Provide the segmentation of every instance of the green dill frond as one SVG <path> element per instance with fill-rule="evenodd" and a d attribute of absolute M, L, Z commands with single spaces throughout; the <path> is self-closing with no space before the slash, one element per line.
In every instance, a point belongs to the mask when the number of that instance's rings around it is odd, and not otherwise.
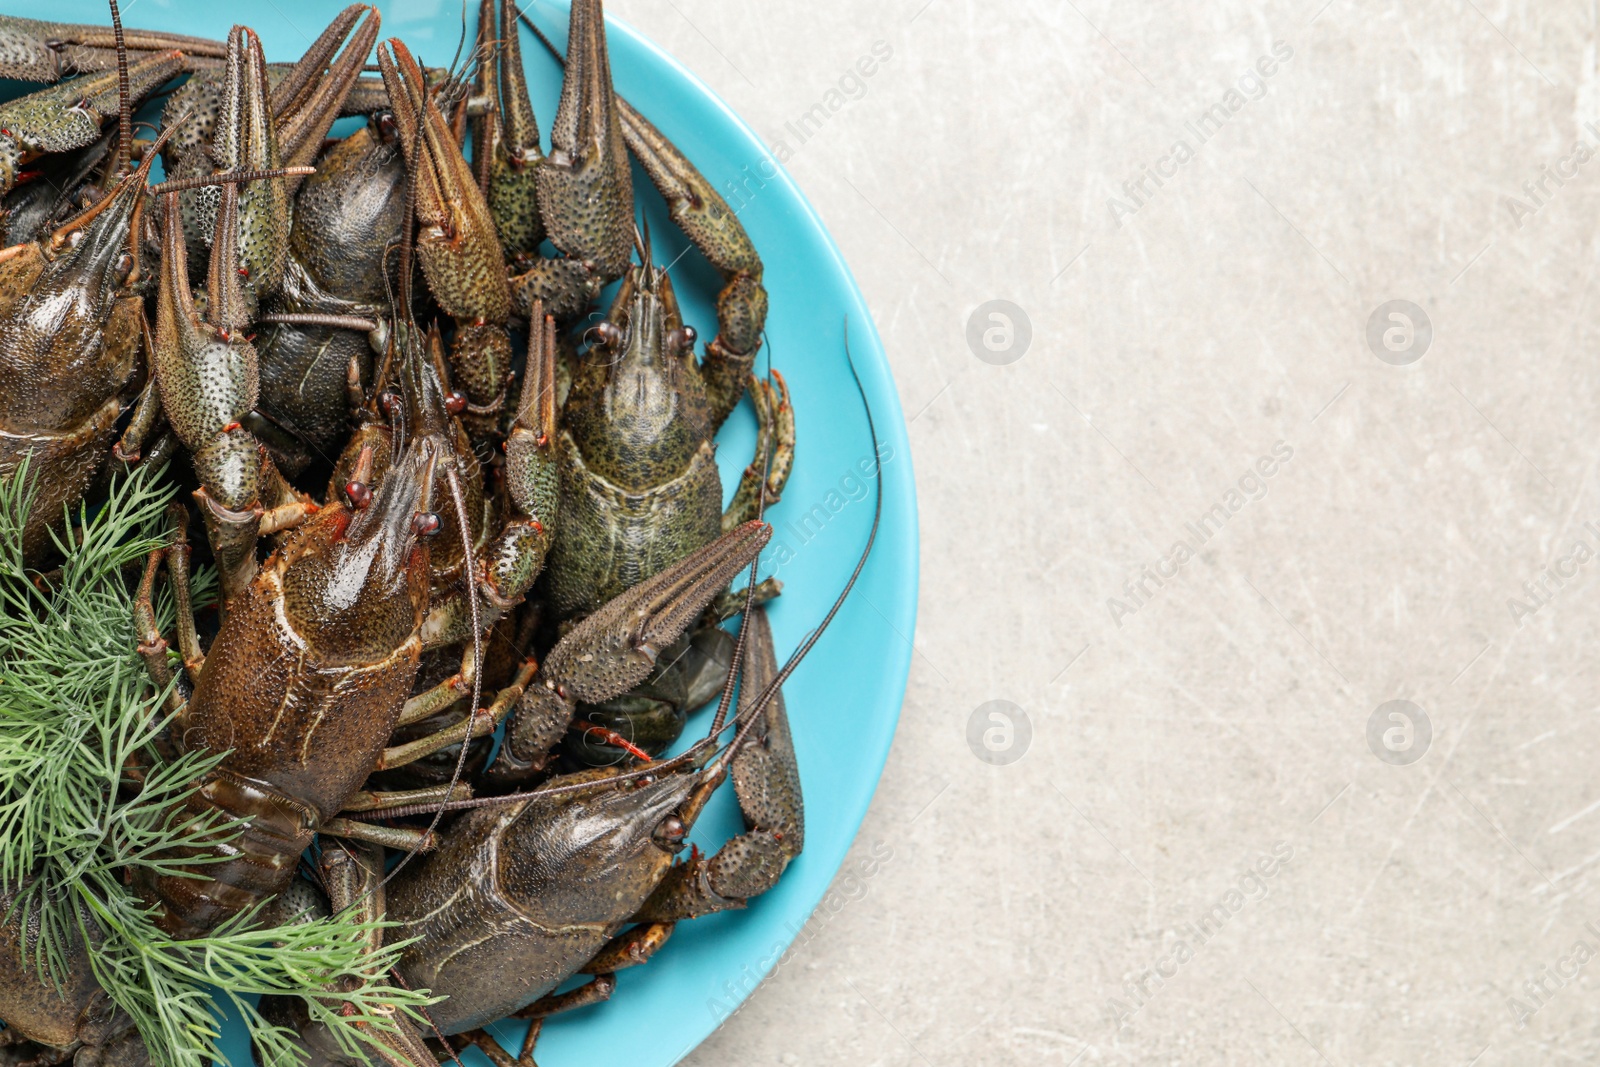
<path fill-rule="evenodd" d="M 403 944 L 371 950 L 373 928 L 338 917 L 260 928 L 257 912 L 240 916 L 202 939 L 176 941 L 155 927 L 151 910 L 124 879 L 135 868 L 158 874 L 179 873 L 173 850 L 240 829 L 215 818 L 177 818 L 184 799 L 226 753 L 196 752 L 167 760 L 156 743 L 169 723 L 159 713 L 166 693 L 156 692 L 136 651 L 133 607 L 138 566 L 166 541 L 161 522 L 172 491 L 158 472 L 139 471 L 117 483 L 96 513 L 83 508 L 56 542 L 65 560 L 59 571 L 40 576 L 24 567 L 22 525 L 35 497 L 27 463 L 0 483 L 0 889 L 11 901 L 2 921 L 39 920 L 41 934 L 34 961 L 42 977 L 59 983 L 68 972 L 68 957 L 91 943 L 88 959 L 95 979 L 140 1028 L 156 1067 L 200 1067 L 208 1061 L 228 1064 L 218 1047 L 217 995 L 242 1014 L 266 1063 L 290 1065 L 303 1061 L 288 1033 L 265 1022 L 252 1003 L 258 994 L 298 995 L 352 1054 L 432 1000 L 426 993 L 398 989 L 385 982 Z M 215 587 L 215 573 L 204 568 L 194 576 L 196 603 L 205 603 Z M 167 633 L 174 622 L 172 597 L 163 589 L 156 605 L 158 622 Z"/>
<path fill-rule="evenodd" d="M 425 994 L 395 988 L 384 981 L 405 944 L 398 942 L 373 952 L 370 945 L 373 928 L 387 929 L 390 923 L 365 924 L 334 917 L 275 927 L 256 927 L 253 913 L 240 916 L 203 938 L 179 941 L 161 934 L 138 905 L 122 911 L 119 904 L 96 914 L 103 928 L 112 931 L 104 944 L 116 967 L 96 976 L 146 1035 L 154 1063 L 200 1067 L 208 1057 L 226 1063 L 216 1048 L 217 1029 L 210 989 L 220 991 L 246 1022 L 266 1064 L 299 1064 L 301 1053 L 288 1042 L 292 1035 L 265 1022 L 252 1003 L 257 995 L 297 995 L 306 997 L 312 1019 L 326 1023 L 348 1053 L 375 1044 L 374 1032 L 389 1032 L 398 1013 L 420 1021 L 420 1009 L 433 1000 Z M 168 1057 L 157 1055 L 157 1044 L 166 1046 Z"/>

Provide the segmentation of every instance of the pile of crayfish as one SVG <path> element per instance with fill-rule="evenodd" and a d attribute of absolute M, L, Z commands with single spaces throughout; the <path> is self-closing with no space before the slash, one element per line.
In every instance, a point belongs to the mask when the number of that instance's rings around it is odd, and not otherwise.
<path fill-rule="evenodd" d="M 28 565 L 48 568 L 65 518 L 141 466 L 191 491 L 168 508 L 170 534 L 137 575 L 132 625 L 172 751 L 226 753 L 173 815 L 217 814 L 215 838 L 187 843 L 161 875 L 129 875 L 163 932 L 194 939 L 245 913 L 298 908 L 387 920 L 390 940 L 405 940 L 396 979 L 435 998 L 423 1027 L 398 1018 L 368 1062 L 430 1067 L 475 1044 L 497 1064 L 531 1067 L 540 1019 L 609 998 L 619 971 L 649 961 L 682 920 L 737 907 L 771 888 L 805 843 L 800 781 L 780 687 L 816 634 L 780 668 L 762 605 L 780 591 L 756 566 L 795 455 L 794 417 L 781 374 L 753 374 L 768 308 L 761 260 L 742 224 L 693 163 L 614 90 L 600 0 L 572 3 L 563 85 L 545 149 L 528 93 L 513 0 L 481 0 L 475 45 L 457 69 L 424 66 L 366 4 L 348 6 L 295 64 L 268 64 L 255 32 L 236 25 L 224 42 L 123 28 L 113 0 L 111 28 L 0 17 L 0 75 L 46 85 L 0 108 L 0 477 L 26 463 L 39 488 L 22 537 Z M 70 981 L 50 983 L 26 961 L 30 932 L 11 914 L 0 928 L 0 1063 L 144 1064 L 148 1054 L 134 1025 L 86 975 L 93 929 L 75 945 Z M 721 277 L 715 337 L 701 345 L 636 219 L 631 156 L 664 198 L 674 222 Z M 747 396 L 758 419 L 756 451 L 725 509 L 714 437 Z M 708 856 L 685 842 L 712 794 L 730 777 L 747 830 Z M 298 1032 L 312 1064 L 354 1063 L 288 998 L 261 1011 Z M 510 1015 L 534 1022 L 515 1058 L 483 1028 Z M 693 710 L 716 702 L 705 737 L 669 758 Z M 216 567 L 217 604 L 194 604 L 190 579 L 200 565 Z M 152 605 L 166 595 L 178 606 L 175 632 L 163 633 Z M 335 120 L 360 116 L 364 127 L 331 141 Z M 133 122 L 159 102 L 159 122 Z"/>

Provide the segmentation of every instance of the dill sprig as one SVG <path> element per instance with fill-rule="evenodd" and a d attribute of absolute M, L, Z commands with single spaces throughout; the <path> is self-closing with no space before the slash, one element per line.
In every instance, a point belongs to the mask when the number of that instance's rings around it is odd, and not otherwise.
<path fill-rule="evenodd" d="M 179 873 L 173 850 L 240 829 L 213 817 L 176 817 L 184 798 L 225 753 L 197 752 L 167 760 L 156 743 L 169 723 L 159 713 L 165 693 L 155 692 L 135 647 L 133 573 L 150 552 L 165 544 L 160 522 L 172 489 L 156 474 L 139 471 L 114 485 L 105 504 L 92 515 L 84 508 L 57 542 L 65 561 L 59 571 L 42 576 L 24 567 L 22 525 L 36 499 L 27 463 L 0 482 L 0 891 L 10 902 L 2 921 L 40 924 L 33 962 L 42 978 L 60 984 L 69 972 L 69 957 L 86 955 L 95 980 L 138 1026 L 156 1067 L 200 1067 L 209 1061 L 228 1064 L 218 1044 L 217 999 L 220 994 L 243 1018 L 267 1067 L 300 1064 L 304 1058 L 286 1030 L 269 1024 L 254 1008 L 256 995 L 301 995 L 313 1020 L 325 1024 L 348 1053 L 375 1046 L 399 1015 L 418 1020 L 427 992 L 398 989 L 385 981 L 404 943 L 372 949 L 374 925 L 336 916 L 262 928 L 258 910 L 237 917 L 203 938 L 176 941 L 157 928 L 150 908 L 126 881 L 128 872 Z M 195 575 L 195 601 L 203 604 L 215 585 L 214 573 L 204 568 Z M 162 628 L 170 633 L 175 607 L 164 589 L 155 607 Z"/>

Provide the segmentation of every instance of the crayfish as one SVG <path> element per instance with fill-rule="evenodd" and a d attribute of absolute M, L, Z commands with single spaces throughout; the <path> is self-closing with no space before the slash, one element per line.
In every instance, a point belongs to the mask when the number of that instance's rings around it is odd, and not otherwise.
<path fill-rule="evenodd" d="M 500 1064 L 530 1067 L 541 1018 L 608 998 L 619 970 L 648 961 L 683 919 L 737 907 L 771 888 L 805 843 L 801 783 L 781 688 L 833 615 L 780 667 L 765 606 L 781 589 L 756 568 L 795 454 L 795 418 L 781 374 L 754 374 L 768 307 L 761 259 L 739 219 L 689 160 L 613 87 L 601 0 L 572 3 L 563 87 L 545 147 L 523 73 L 518 6 L 484 0 L 466 70 L 427 68 L 400 38 L 380 42 L 377 9 L 352 4 L 293 65 L 269 65 L 253 30 L 236 25 L 224 42 L 120 29 L 0 19 L 0 73 L 49 86 L 0 110 L 0 182 L 7 232 L 28 237 L 0 254 L 0 470 L 31 454 L 46 486 L 25 537 L 30 564 L 51 558 L 51 527 L 131 464 L 168 464 L 194 500 L 171 505 L 169 538 L 144 562 L 131 619 L 172 753 L 219 753 L 171 816 L 212 827 L 128 878 L 166 935 L 190 939 L 250 916 L 320 912 L 394 923 L 399 981 L 437 996 L 426 1031 L 398 1018 L 375 1054 L 399 1067 L 428 1067 L 466 1041 Z M 59 987 L 20 965 L 30 932 L 0 921 L 0 1015 L 50 1063 L 145 1062 L 139 1035 L 82 968 L 98 927 L 89 919 Z M 722 278 L 715 335 L 703 347 L 635 214 L 630 154 L 666 201 L 672 219 Z M 758 418 L 756 451 L 727 507 L 715 456 L 717 432 L 747 395 Z M 747 830 L 708 857 L 684 844 L 711 795 L 731 777 Z M 264 1004 L 266 1016 L 298 1030 L 313 1062 L 350 1063 L 293 998 Z M 516 1059 L 482 1028 L 508 1014 L 535 1021 Z M 158 137 L 134 141 L 133 106 L 166 91 Z M 220 588 L 214 616 L 193 602 L 195 560 L 215 566 Z M 721 696 L 704 737 L 668 758 L 692 710 Z M 162 633 L 155 605 L 163 572 L 177 610 L 175 633 Z M 352 137 L 324 140 L 339 114 L 366 116 Z M 36 188 L 45 172 L 71 187 L 64 200 Z M 146 185 L 158 157 L 167 181 Z"/>

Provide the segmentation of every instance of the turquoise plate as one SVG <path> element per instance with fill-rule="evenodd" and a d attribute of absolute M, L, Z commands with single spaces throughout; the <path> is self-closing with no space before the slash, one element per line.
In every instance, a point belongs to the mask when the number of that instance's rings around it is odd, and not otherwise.
<path fill-rule="evenodd" d="M 541 1067 L 581 1067 L 626 1061 L 639 1067 L 674 1064 L 711 1033 L 779 962 L 840 869 L 882 772 L 904 694 L 916 607 L 918 547 L 913 475 L 904 419 L 879 338 L 851 273 L 816 213 L 752 130 L 690 72 L 625 24 L 609 22 L 609 40 L 616 87 L 686 153 L 736 209 L 765 261 L 765 283 L 771 295 L 767 355 L 791 386 L 797 421 L 797 462 L 783 500 L 768 513 L 776 529 L 763 569 L 783 580 L 785 592 L 769 611 L 780 658 L 796 647 L 826 613 L 865 543 L 873 512 L 869 428 L 845 358 L 845 329 L 875 419 L 883 457 L 883 516 L 877 544 L 853 596 L 785 689 L 806 799 L 806 848 L 775 889 L 744 910 L 686 922 L 650 964 L 619 973 L 617 991 L 608 1003 L 550 1019 L 537 1048 Z M 235 4 L 181 0 L 137 0 L 124 8 L 125 25 L 222 38 L 235 20 L 253 26 L 272 60 L 294 60 L 343 4 L 319 0 L 280 0 Z M 641 172 L 635 172 L 658 263 L 670 263 L 687 318 L 706 338 L 714 335 L 717 276 L 686 244 Z M 449 65 L 462 27 L 459 5 L 428 0 L 382 3 L 382 37 L 399 36 L 429 65 Z M 525 28 L 521 38 L 535 109 L 546 134 L 559 91 L 560 69 Z M 754 446 L 754 419 L 746 401 L 719 437 L 724 483 L 730 493 Z M 731 788 L 723 789 L 691 838 L 707 851 L 742 830 Z M 48 11 L 11 0 L 12 13 L 107 25 L 107 8 L 97 0 L 57 0 Z M 565 41 L 566 5 L 541 1 L 527 12 L 558 44 Z M 242 1028 L 230 1019 L 224 1047 L 235 1066 L 252 1062 Z M 496 1031 L 514 1051 L 525 1025 L 508 1021 Z M 691 739 L 708 724 L 703 713 L 690 722 Z M 475 1051 L 463 1059 L 481 1066 L 489 1061 Z"/>

